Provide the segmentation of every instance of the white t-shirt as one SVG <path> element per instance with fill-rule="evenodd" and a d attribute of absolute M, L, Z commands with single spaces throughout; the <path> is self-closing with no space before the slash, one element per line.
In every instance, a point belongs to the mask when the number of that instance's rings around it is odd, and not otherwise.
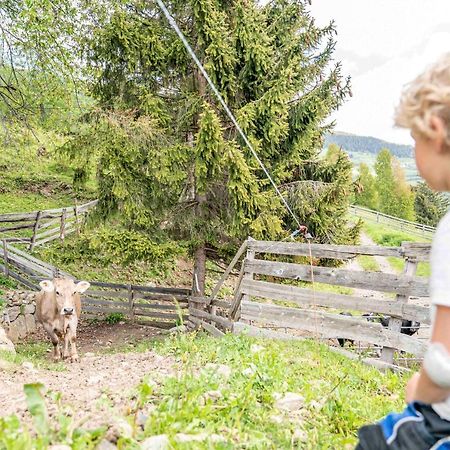
<path fill-rule="evenodd" d="M 434 322 L 434 318 L 436 310 L 435 305 L 439 305 L 450 306 L 450 211 L 440 221 L 433 239 L 430 261 L 431 265 L 430 288 L 430 296 L 432 305 L 431 309 L 432 325 Z M 446 401 L 432 405 L 433 408 L 443 419 L 450 420 L 450 396 Z"/>

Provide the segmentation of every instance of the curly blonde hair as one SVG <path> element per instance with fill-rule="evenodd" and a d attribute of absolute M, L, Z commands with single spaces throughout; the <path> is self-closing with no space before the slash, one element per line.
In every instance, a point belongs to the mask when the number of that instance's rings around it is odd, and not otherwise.
<path fill-rule="evenodd" d="M 442 119 L 446 127 L 447 132 L 445 138 L 445 145 L 450 148 L 450 52 L 440 58 L 437 62 L 432 65 L 422 74 L 405 86 L 401 96 L 400 101 L 395 113 L 395 125 L 409 129 L 413 132 L 424 138 L 433 138 L 435 133 L 430 124 L 430 117 L 436 116 Z"/>

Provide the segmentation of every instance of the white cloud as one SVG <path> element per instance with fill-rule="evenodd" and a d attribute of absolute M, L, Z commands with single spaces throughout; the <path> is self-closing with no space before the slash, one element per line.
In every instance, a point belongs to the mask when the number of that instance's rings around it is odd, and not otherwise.
<path fill-rule="evenodd" d="M 311 12 L 318 25 L 323 26 L 334 18 L 338 32 L 335 59 L 343 61 L 343 72 L 352 75 L 353 96 L 335 115 L 338 130 L 359 134 L 367 134 L 395 142 L 412 143 L 407 131 L 394 129 L 392 117 L 403 85 L 410 81 L 443 53 L 450 51 L 450 2 L 446 0 L 434 0 L 428 3 L 421 0 L 313 0 Z"/>

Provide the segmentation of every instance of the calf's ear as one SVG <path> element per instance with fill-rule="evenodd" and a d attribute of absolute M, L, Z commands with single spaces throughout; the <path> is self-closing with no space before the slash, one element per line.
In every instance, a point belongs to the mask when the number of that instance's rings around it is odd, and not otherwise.
<path fill-rule="evenodd" d="M 86 291 L 90 287 L 90 283 L 85 281 L 80 281 L 80 282 L 76 284 L 75 291 L 79 293 L 82 293 Z"/>
<path fill-rule="evenodd" d="M 39 284 L 42 289 L 46 292 L 48 292 L 50 293 L 54 291 L 55 290 L 53 282 L 49 280 L 44 280 L 39 283 Z"/>

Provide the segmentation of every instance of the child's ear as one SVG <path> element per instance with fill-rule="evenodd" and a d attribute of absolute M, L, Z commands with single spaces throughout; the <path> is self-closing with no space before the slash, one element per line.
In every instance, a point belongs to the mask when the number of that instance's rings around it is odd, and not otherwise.
<path fill-rule="evenodd" d="M 439 116 L 433 115 L 429 118 L 430 122 L 429 125 L 433 131 L 433 135 L 432 140 L 436 147 L 439 152 L 446 150 L 445 141 L 447 130 L 444 122 Z"/>

